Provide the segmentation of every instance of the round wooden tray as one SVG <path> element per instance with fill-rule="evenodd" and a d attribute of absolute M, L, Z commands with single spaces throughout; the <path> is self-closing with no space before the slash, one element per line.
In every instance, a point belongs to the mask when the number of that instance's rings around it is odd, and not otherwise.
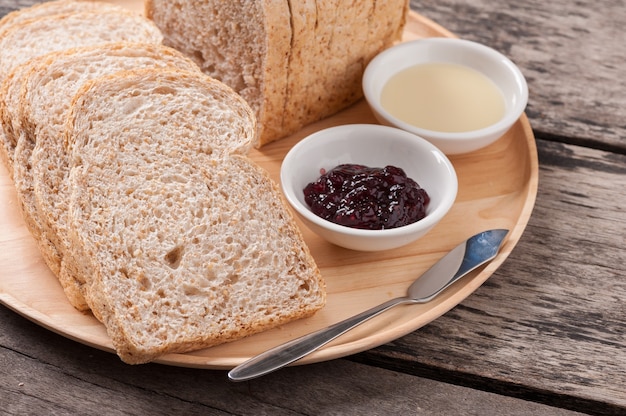
<path fill-rule="evenodd" d="M 450 157 L 459 177 L 459 192 L 454 206 L 441 223 L 420 241 L 400 249 L 377 253 L 365 253 L 346 250 L 325 242 L 299 223 L 305 237 L 327 283 L 328 297 L 327 306 L 313 317 L 234 342 L 195 352 L 162 356 L 157 362 L 180 366 L 219 369 L 230 369 L 256 354 L 288 340 L 334 323 L 404 293 L 410 283 L 452 248 L 473 234 L 491 228 L 508 228 L 510 232 L 501 252 L 492 262 L 462 279 L 435 300 L 427 304 L 398 307 L 372 320 L 296 363 L 303 364 L 333 359 L 376 347 L 416 330 L 454 307 L 474 291 L 502 264 L 520 238 L 532 212 L 537 191 L 538 166 L 534 135 L 524 114 L 508 133 L 491 146 L 473 153 Z M 57 280 L 44 263 L 21 217 L 12 182 L 3 166 L 0 170 L 0 291 L 0 302 L 38 324 L 73 340 L 110 352 L 114 351 L 104 326 L 88 313 L 80 313 L 68 303 Z M 281 161 L 288 150 L 303 137 L 322 128 L 349 123 L 376 123 L 366 103 L 362 101 L 337 115 L 310 126 L 297 134 L 252 152 L 251 157 L 262 166 L 278 181 Z M 433 36 L 453 36 L 450 32 L 415 13 L 410 13 L 404 40 Z"/>

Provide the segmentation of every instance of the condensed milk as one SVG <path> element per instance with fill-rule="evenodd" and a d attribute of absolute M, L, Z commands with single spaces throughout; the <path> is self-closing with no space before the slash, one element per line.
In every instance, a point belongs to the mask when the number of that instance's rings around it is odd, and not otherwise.
<path fill-rule="evenodd" d="M 448 63 L 430 63 L 415 65 L 401 71 L 390 79 L 382 89 L 381 104 L 390 114 L 403 121 L 419 128 L 443 132 L 459 132 L 475 130 L 487 127 L 499 121 L 505 114 L 505 101 L 502 93 L 496 85 L 482 73 L 467 66 Z"/>

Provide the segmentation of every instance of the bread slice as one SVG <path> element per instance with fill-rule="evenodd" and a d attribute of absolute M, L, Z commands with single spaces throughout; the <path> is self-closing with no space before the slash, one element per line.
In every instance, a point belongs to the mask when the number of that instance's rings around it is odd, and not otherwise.
<path fill-rule="evenodd" d="M 367 63 L 378 53 L 400 39 L 409 3 L 403 0 L 391 0 L 384 2 L 366 1 L 350 4 L 336 0 L 322 0 L 315 2 L 290 1 L 294 36 L 289 71 L 288 99 L 285 108 L 283 132 L 292 133 L 313 121 L 327 117 L 352 104 L 362 97 L 361 80 Z M 373 28 L 379 26 L 387 28 L 388 32 Z"/>
<path fill-rule="evenodd" d="M 69 119 L 67 141 L 72 160 L 71 174 L 70 227 L 72 245 L 86 278 L 87 298 L 94 313 L 105 325 L 119 356 L 127 363 L 143 363 L 169 352 L 181 352 L 212 346 L 286 323 L 312 314 L 324 305 L 325 293 L 323 280 L 277 187 L 263 170 L 241 155 L 239 141 L 250 142 L 256 129 L 253 114 L 246 103 L 228 87 L 202 74 L 167 71 L 142 70 L 100 78 L 85 86 L 76 96 Z M 102 106 L 101 102 L 116 102 L 116 106 Z"/>
<path fill-rule="evenodd" d="M 0 19 L 0 37 L 5 30 L 31 19 L 47 16 L 96 10 L 124 10 L 119 6 L 102 1 L 68 0 L 56 0 L 54 1 L 49 1 L 20 9 L 9 13 Z"/>
<path fill-rule="evenodd" d="M 232 2 L 169 0 L 145 0 L 146 15 L 158 25 L 164 34 L 166 44 L 182 51 L 196 61 L 203 71 L 230 86 L 246 100 L 255 112 L 258 122 L 258 136 L 262 142 L 271 137 L 281 136 L 283 131 L 283 112 L 287 97 L 287 75 L 292 39 L 289 4 L 286 0 L 263 0 L 251 2 Z"/>
<path fill-rule="evenodd" d="M 14 11 L 4 16 L 0 21 L 0 38 L 11 28 L 29 20 L 41 17 L 71 13 L 76 13 L 86 11 L 109 10 L 124 10 L 120 7 L 109 3 L 94 1 L 60 0 L 56 0 L 43 3 Z M 3 115 L 0 109 L 0 114 L 3 124 L 9 130 L 5 133 L 4 128 L 0 128 L 0 158 L 6 166 L 11 178 L 13 178 L 13 155 L 17 142 L 18 133 L 13 132 L 12 118 L 8 115 Z M 2 82 L 2 78 L 0 78 L 0 86 Z M 0 99 L 0 108 L 2 103 Z M 18 83 L 15 87 L 19 87 Z"/>
<path fill-rule="evenodd" d="M 316 1 L 288 1 L 290 9 L 292 35 L 288 66 L 287 92 L 283 106 L 282 123 L 280 132 L 282 136 L 298 130 L 304 125 L 300 115 L 309 111 L 308 106 L 301 101 L 302 92 L 306 93 L 309 85 L 313 80 L 317 65 L 327 65 L 326 59 L 316 53 L 319 45 L 315 36 L 318 17 Z M 314 67 L 308 66 L 311 54 L 319 58 L 319 62 L 314 62 Z M 323 47 L 327 46 L 328 39 L 319 39 L 320 43 L 324 43 Z M 299 101 L 304 105 L 299 108 L 294 107 Z"/>
<path fill-rule="evenodd" d="M 55 241 L 55 233 L 47 230 L 39 217 L 33 193 L 34 186 L 30 174 L 31 167 L 30 154 L 34 148 L 34 135 L 27 135 L 20 122 L 21 118 L 18 112 L 21 91 L 32 59 L 64 46 L 96 44 L 113 40 L 134 39 L 157 43 L 161 43 L 162 37 L 157 28 L 149 21 L 142 17 L 125 12 L 121 8 L 104 3 L 93 2 L 88 5 L 79 5 L 74 2 L 57 2 L 36 8 L 41 12 L 44 8 L 49 15 L 44 14 L 35 19 L 26 19 L 34 14 L 29 8 L 13 15 L 14 19 L 9 24 L 6 19 L 0 41 L 4 45 L 0 51 L 0 63 L 6 76 L 0 76 L 3 80 L 0 90 L 0 111 L 3 127 L 1 153 L 16 186 L 18 200 L 26 225 L 38 244 L 46 263 L 57 277 L 61 272 L 61 256 L 58 245 Z M 62 284 L 72 304 L 81 309 L 85 309 L 86 305 L 74 287 L 61 279 Z M 85 10 L 91 11 L 71 14 L 59 14 L 60 11 Z M 19 152 L 19 164 L 14 163 L 15 153 Z M 20 140 L 30 140 L 19 145 Z"/>
<path fill-rule="evenodd" d="M 156 43 L 160 43 L 162 39 L 160 32 L 153 23 L 141 16 L 124 11 L 119 7 L 104 3 L 95 2 L 86 8 L 90 11 L 65 14 L 54 14 L 51 5 L 46 9 L 50 14 L 31 19 L 15 19 L 11 27 L 4 31 L 0 37 L 0 79 L 2 83 L 0 87 L 0 112 L 3 130 L 2 155 L 16 186 L 18 200 L 27 226 L 37 241 L 46 262 L 53 272 L 58 276 L 61 269 L 61 254 L 53 232 L 41 229 L 44 225 L 38 215 L 33 194 L 33 184 L 29 172 L 31 168 L 30 153 L 34 148 L 35 134 L 28 134 L 21 124 L 22 117 L 18 114 L 24 81 L 29 71 L 29 65 L 34 59 L 52 51 L 64 49 L 73 46 L 109 43 L 126 39 Z M 77 292 L 62 279 L 61 282 L 72 304 L 83 310 L 87 305 L 76 296 Z M 20 152 L 20 164 L 14 164 L 16 150 Z M 25 143 L 19 146 L 18 140 L 30 140 L 32 143 Z M 76 11 L 83 10 L 83 6 L 76 5 Z M 27 15 L 26 10 L 17 17 Z"/>
<path fill-rule="evenodd" d="M 0 96 L 0 113 L 2 118 L 4 131 L 1 150 L 2 157 L 12 176 L 13 166 L 13 153 L 17 142 L 19 126 L 13 124 L 14 116 L 11 112 L 13 103 L 6 103 L 6 95 L 18 95 L 6 90 L 10 88 L 19 91 L 20 82 L 3 81 L 16 67 L 35 57 L 54 51 L 80 46 L 124 40 L 128 41 L 162 43 L 162 35 L 156 26 L 144 17 L 107 3 L 93 2 L 88 11 L 62 14 L 52 14 L 24 20 L 12 24 L 0 34 Z M 49 5 L 47 11 L 54 10 Z M 85 6 L 77 7 L 78 11 Z"/>
<path fill-rule="evenodd" d="M 35 211 L 36 204 L 34 198 L 32 181 L 29 179 L 25 179 L 20 174 L 14 178 L 14 184 L 17 191 L 17 201 L 27 228 L 33 237 L 38 248 L 46 264 L 56 276 L 60 276 L 61 266 L 60 255 L 56 247 L 52 241 L 53 239 L 44 228 L 39 217 Z M 34 144 L 27 140 L 18 142 L 15 152 L 15 163 L 19 170 L 23 165 L 25 170 L 30 169 L 30 157 Z"/>
<path fill-rule="evenodd" d="M 159 30 L 152 22 L 140 15 L 122 10 L 104 8 L 106 9 L 46 16 L 24 21 L 13 26 L 2 34 L 0 38 L 0 79 L 4 78 L 15 67 L 43 53 L 66 49 L 77 46 L 117 41 L 121 39 L 129 41 L 143 41 L 150 38 L 159 44 L 162 40 L 162 36 Z"/>
<path fill-rule="evenodd" d="M 253 2 L 259 9 L 253 10 L 248 3 L 240 5 L 212 0 L 185 1 L 181 0 L 146 0 L 146 14 L 162 29 L 166 43 L 194 57 L 206 73 L 227 83 L 243 96 L 255 110 L 259 124 L 260 146 L 298 131 L 306 125 L 342 110 L 362 98 L 361 77 L 366 66 L 375 55 L 401 38 L 409 7 L 408 0 L 345 2 L 334 0 L 303 1 L 299 0 L 269 0 Z"/>
<path fill-rule="evenodd" d="M 306 125 L 334 114 L 359 100 L 363 95 L 361 85 L 362 75 L 368 63 L 374 56 L 400 39 L 404 27 L 409 5 L 406 0 L 368 1 L 347 3 L 334 0 L 310 2 L 294 0 L 289 0 L 292 17 L 293 33 L 291 56 L 289 64 L 287 98 L 284 114 L 283 135 L 287 135 L 298 131 Z M 312 2 L 315 10 L 310 10 Z"/>
<path fill-rule="evenodd" d="M 49 240 L 41 249 L 47 263 L 58 277 L 71 304 L 79 310 L 89 309 L 81 292 L 82 277 L 72 268 L 72 262 L 64 259 L 68 244 L 66 227 L 69 192 L 62 179 L 66 176 L 68 162 L 63 141 L 64 125 L 72 98 L 77 90 L 86 82 L 97 77 L 135 68 L 148 67 L 154 68 L 172 66 L 189 71 L 200 70 L 192 61 L 173 49 L 160 45 L 141 43 L 118 42 L 54 52 L 35 59 L 20 67 L 21 95 L 16 115 L 21 121 L 23 135 L 18 144 L 15 154 L 15 186 L 26 222 L 37 222 L 28 227 L 38 241 Z"/>

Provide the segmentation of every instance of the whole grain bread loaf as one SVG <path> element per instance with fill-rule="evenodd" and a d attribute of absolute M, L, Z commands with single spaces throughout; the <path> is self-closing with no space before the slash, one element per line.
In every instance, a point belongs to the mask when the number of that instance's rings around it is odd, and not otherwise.
<path fill-rule="evenodd" d="M 78 264 L 85 277 L 86 298 L 96 317 L 103 321 L 118 353 L 126 363 L 140 363 L 149 361 L 162 354 L 202 348 L 232 340 L 312 314 L 323 306 L 325 299 L 323 280 L 276 186 L 264 171 L 242 155 L 242 143 L 250 143 L 255 134 L 254 115 L 248 105 L 227 86 L 200 73 L 164 70 L 137 70 L 96 79 L 84 86 L 75 98 L 68 121 L 67 149 L 71 157 L 69 234 Z M 115 102 L 116 106 L 103 106 L 101 102 Z"/>
<path fill-rule="evenodd" d="M 167 44 L 182 51 L 194 59 L 206 73 L 228 84 L 246 99 L 257 115 L 260 146 L 300 130 L 303 126 L 331 115 L 352 104 L 362 97 L 361 80 L 365 67 L 374 56 L 385 48 L 400 40 L 409 7 L 408 0 L 345 2 L 334 0 L 262 0 L 250 2 L 225 2 L 213 0 L 146 0 L 146 13 L 162 30 Z"/>

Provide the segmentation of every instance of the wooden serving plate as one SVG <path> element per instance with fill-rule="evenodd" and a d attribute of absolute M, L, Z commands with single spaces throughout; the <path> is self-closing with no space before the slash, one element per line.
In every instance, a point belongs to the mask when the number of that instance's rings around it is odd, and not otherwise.
<path fill-rule="evenodd" d="M 391 310 L 356 329 L 296 363 L 303 364 L 333 359 L 376 347 L 416 330 L 454 307 L 480 286 L 506 259 L 520 238 L 532 212 L 537 192 L 538 164 L 534 136 L 525 114 L 501 139 L 488 147 L 475 152 L 450 158 L 458 174 L 459 188 L 457 199 L 449 214 L 428 234 L 420 241 L 400 249 L 375 253 L 363 253 L 340 248 L 322 240 L 300 223 L 303 233 L 327 283 L 328 297 L 327 306 L 313 317 L 296 322 L 228 344 L 184 354 L 165 355 L 157 361 L 164 364 L 200 368 L 229 369 L 258 353 L 293 338 L 334 323 L 394 297 L 403 295 L 411 282 L 456 245 L 475 233 L 491 228 L 508 228 L 510 232 L 501 252 L 492 262 L 462 279 L 435 300 L 427 304 L 402 306 Z M 34 241 L 28 232 L 20 214 L 13 185 L 5 169 L 0 167 L 0 302 L 40 325 L 71 339 L 110 352 L 114 351 L 104 326 L 89 313 L 80 313 L 69 304 L 57 280 L 42 260 Z M 281 162 L 287 151 L 302 138 L 322 128 L 349 123 L 377 123 L 363 100 L 339 114 L 307 127 L 297 134 L 252 152 L 251 157 L 263 167 L 278 181 Z M 449 32 L 412 11 L 409 16 L 404 40 L 435 36 L 454 36 Z M 135 9 L 141 9 L 141 1 L 119 2 Z"/>

